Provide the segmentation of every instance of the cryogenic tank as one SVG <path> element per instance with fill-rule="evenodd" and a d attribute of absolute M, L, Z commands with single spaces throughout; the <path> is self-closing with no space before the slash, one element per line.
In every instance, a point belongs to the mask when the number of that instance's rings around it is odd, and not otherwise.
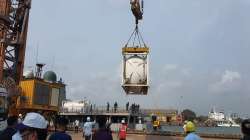
<path fill-rule="evenodd" d="M 85 105 L 85 103 L 83 102 L 78 102 L 70 101 L 66 101 L 68 102 L 64 102 L 63 105 L 63 110 L 67 111 L 68 112 L 83 112 Z"/>
<path fill-rule="evenodd" d="M 138 48 L 126 47 L 124 48 L 123 49 L 123 77 L 122 86 L 126 93 L 127 94 L 142 95 L 146 95 L 148 90 L 148 57 L 147 57 L 149 49 L 145 47 L 146 48 Z"/>
<path fill-rule="evenodd" d="M 145 58 L 135 55 L 130 57 L 126 60 L 125 61 L 125 79 L 125 83 L 128 84 L 146 84 L 147 80 L 147 63 Z"/>

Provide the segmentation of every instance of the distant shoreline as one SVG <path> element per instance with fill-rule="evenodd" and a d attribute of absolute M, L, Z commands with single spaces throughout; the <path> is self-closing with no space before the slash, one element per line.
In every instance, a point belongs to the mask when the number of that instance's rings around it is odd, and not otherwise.
<path fill-rule="evenodd" d="M 186 136 L 184 134 L 179 132 L 165 131 L 158 131 L 150 132 L 140 131 L 134 130 L 130 130 L 129 129 L 128 134 L 144 135 L 152 135 L 167 136 L 175 136 L 182 137 Z M 243 136 L 242 135 L 234 134 L 210 134 L 200 133 L 196 133 L 200 136 L 204 138 L 209 138 L 224 139 L 239 139 Z"/>

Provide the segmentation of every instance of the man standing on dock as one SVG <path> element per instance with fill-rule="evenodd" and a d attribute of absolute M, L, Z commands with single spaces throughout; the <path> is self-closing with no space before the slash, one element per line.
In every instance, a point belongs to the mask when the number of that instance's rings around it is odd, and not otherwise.
<path fill-rule="evenodd" d="M 79 127 L 79 122 L 80 124 L 79 120 L 76 119 L 74 123 L 75 125 L 75 132 L 78 133 Z"/>
<path fill-rule="evenodd" d="M 106 111 L 109 112 L 110 105 L 108 101 L 107 103 L 107 107 Z"/>
<path fill-rule="evenodd" d="M 190 121 L 189 121 L 183 126 L 185 127 L 183 127 L 186 134 L 186 138 L 185 136 L 184 140 L 201 140 L 201 138 L 193 132 L 197 131 L 196 130 L 195 125 Z"/>
<path fill-rule="evenodd" d="M 114 104 L 114 111 L 116 114 L 118 106 L 117 102 L 116 101 Z"/>
<path fill-rule="evenodd" d="M 90 117 L 87 117 L 87 122 L 84 123 L 83 130 L 83 135 L 85 139 L 86 140 L 91 140 L 92 132 L 92 128 L 93 124 L 94 123 L 90 122 Z"/>

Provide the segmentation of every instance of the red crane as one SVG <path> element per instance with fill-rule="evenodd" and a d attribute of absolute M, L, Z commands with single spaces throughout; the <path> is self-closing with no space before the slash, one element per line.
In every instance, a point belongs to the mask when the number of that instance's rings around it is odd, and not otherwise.
<path fill-rule="evenodd" d="M 29 13 L 31 5 L 31 0 L 0 0 L 0 81 L 3 86 L 7 89 L 8 96 L 10 100 L 9 103 L 9 107 L 8 111 L 9 115 L 16 115 L 16 100 L 18 96 L 18 85 L 21 79 L 22 79 L 23 71 L 25 56 L 26 45 L 28 25 L 29 17 Z"/>

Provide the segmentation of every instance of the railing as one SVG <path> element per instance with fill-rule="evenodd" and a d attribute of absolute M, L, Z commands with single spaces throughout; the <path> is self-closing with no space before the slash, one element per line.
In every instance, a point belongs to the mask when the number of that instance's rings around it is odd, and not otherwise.
<path fill-rule="evenodd" d="M 130 110 L 126 110 L 126 108 L 119 107 L 115 109 L 114 107 L 113 107 L 108 110 L 106 106 L 102 106 L 94 107 L 91 108 L 91 106 L 86 106 L 88 107 L 76 108 L 63 108 L 63 106 L 60 110 L 60 113 L 69 113 L 86 114 L 97 114 L 114 113 L 129 113 L 135 115 L 141 114 L 141 112 L 139 111 L 133 112 Z"/>

